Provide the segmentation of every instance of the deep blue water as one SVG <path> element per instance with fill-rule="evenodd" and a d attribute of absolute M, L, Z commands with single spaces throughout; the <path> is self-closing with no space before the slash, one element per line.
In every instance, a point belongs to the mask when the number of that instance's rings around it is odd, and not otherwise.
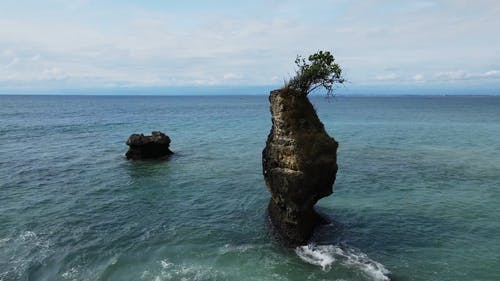
<path fill-rule="evenodd" d="M 329 103 L 319 96 L 312 99 L 329 133 L 339 141 L 339 171 L 333 195 L 320 201 L 317 209 L 336 222 L 318 229 L 311 245 L 294 249 L 286 249 L 273 240 L 266 224 L 265 210 L 269 197 L 261 172 L 261 152 L 271 125 L 267 96 L 202 97 L 116 96 L 0 96 L 0 280 L 361 280 L 387 280 L 389 275 L 395 280 L 500 280 L 500 97 L 339 97 Z M 126 140 L 131 133 L 147 133 L 159 129 L 171 136 L 174 155 L 169 161 L 132 162 L 125 160 Z"/>

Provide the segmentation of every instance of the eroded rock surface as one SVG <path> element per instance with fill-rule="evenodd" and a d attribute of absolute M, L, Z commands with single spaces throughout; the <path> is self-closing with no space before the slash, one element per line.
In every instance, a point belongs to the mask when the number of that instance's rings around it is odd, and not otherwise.
<path fill-rule="evenodd" d="M 168 136 L 161 132 L 157 131 L 153 131 L 151 136 L 146 136 L 142 134 L 132 134 L 128 139 L 126 143 L 129 147 L 129 149 L 125 155 L 127 159 L 137 160 L 148 159 L 154 159 L 163 158 L 172 155 L 173 153 L 169 148 L 171 140 Z"/>
<path fill-rule="evenodd" d="M 331 194 L 337 171 L 336 154 L 338 143 L 327 134 L 312 105 L 306 95 L 289 88 L 284 88 L 279 90 L 272 91 L 269 98 L 272 117 L 272 128 L 263 151 L 263 172 L 266 184 L 271 194 L 271 199 L 268 207 L 270 219 L 275 231 L 288 243 L 293 245 L 304 244 L 310 237 L 315 227 L 321 222 L 321 217 L 314 211 L 314 206 L 318 200 Z"/>

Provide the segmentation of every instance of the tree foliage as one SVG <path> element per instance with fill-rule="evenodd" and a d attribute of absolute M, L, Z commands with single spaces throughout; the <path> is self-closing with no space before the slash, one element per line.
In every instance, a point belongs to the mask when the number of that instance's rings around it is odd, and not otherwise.
<path fill-rule="evenodd" d="M 345 80 L 342 76 L 342 71 L 339 65 L 335 61 L 334 56 L 328 51 L 321 51 L 309 56 L 307 60 L 299 55 L 294 62 L 297 66 L 297 69 L 295 77 L 291 78 L 288 84 L 288 87 L 292 88 L 303 94 L 307 95 L 318 88 L 323 87 L 327 91 L 327 95 L 332 95 L 336 83 L 342 84 Z"/>

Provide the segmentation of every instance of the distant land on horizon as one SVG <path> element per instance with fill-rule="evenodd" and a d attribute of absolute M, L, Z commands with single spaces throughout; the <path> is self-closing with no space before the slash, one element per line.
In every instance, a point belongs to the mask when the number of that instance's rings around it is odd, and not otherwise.
<path fill-rule="evenodd" d="M 282 85 L 268 85 L 266 86 L 186 86 L 164 87 L 132 87 L 100 88 L 83 88 L 79 89 L 75 88 L 59 89 L 0 89 L 0 95 L 62 95 L 123 96 L 196 96 L 205 95 L 209 96 L 224 95 L 268 95 L 270 91 L 282 87 Z M 388 86 L 354 86 L 348 85 L 346 86 L 340 86 L 335 93 L 339 96 L 383 96 L 434 95 L 438 96 L 453 95 L 461 95 L 496 96 L 500 95 L 500 87 L 468 88 L 458 88 L 453 87 L 445 88 L 440 88 Z M 322 94 L 320 91 L 314 95 Z"/>

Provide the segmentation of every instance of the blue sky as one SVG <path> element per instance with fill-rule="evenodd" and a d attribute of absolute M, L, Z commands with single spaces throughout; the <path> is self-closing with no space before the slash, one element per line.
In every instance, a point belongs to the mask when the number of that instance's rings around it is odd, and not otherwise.
<path fill-rule="evenodd" d="M 350 87 L 460 89 L 484 88 L 498 91 L 500 87 L 500 2 L 484 0 L 470 1 L 461 0 L 419 1 L 358 1 L 336 0 L 285 1 L 271 0 L 237 1 L 216 0 L 210 1 L 137 1 L 51 0 L 39 1 L 17 0 L 1 0 L 0 5 L 0 90 L 18 89 L 138 88 L 145 87 L 222 86 L 235 87 L 239 86 L 280 85 L 294 73 L 293 62 L 297 54 L 307 55 L 318 50 L 331 50 L 342 67 Z"/>

